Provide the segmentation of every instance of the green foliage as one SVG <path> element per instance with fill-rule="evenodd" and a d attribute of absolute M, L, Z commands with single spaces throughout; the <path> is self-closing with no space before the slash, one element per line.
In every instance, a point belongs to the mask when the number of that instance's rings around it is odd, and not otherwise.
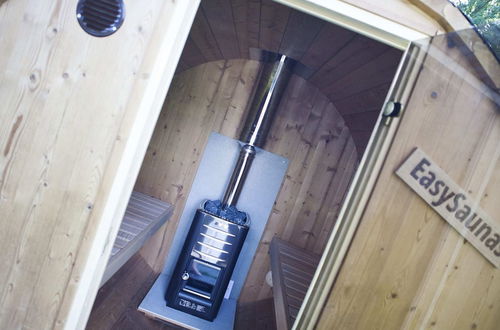
<path fill-rule="evenodd" d="M 452 2 L 464 13 L 477 28 L 479 32 L 490 46 L 498 59 L 500 56 L 500 0 L 449 0 Z"/>

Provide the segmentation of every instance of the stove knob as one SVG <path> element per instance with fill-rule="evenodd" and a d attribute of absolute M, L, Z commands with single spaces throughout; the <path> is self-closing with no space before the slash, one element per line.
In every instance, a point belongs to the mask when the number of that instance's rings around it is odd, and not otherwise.
<path fill-rule="evenodd" d="M 188 278 L 190 277 L 188 272 L 184 272 L 182 275 L 182 280 L 186 281 L 186 280 L 190 279 Z"/>

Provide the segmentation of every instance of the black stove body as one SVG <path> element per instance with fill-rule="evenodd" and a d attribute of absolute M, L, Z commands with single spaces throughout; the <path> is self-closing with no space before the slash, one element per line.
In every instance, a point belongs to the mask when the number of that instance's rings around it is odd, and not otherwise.
<path fill-rule="evenodd" d="M 208 213 L 198 208 L 195 215 L 186 240 L 174 271 L 166 296 L 168 306 L 197 316 L 204 319 L 211 321 L 216 317 L 223 299 L 235 265 L 248 231 L 249 227 L 233 223 Z"/>

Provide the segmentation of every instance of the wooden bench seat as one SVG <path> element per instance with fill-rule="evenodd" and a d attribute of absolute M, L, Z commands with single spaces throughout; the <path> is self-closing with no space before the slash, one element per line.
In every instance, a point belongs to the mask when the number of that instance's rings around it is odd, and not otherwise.
<path fill-rule="evenodd" d="M 275 310 L 277 329 L 290 329 L 292 326 L 299 311 L 315 272 L 320 259 L 320 255 L 314 254 L 275 237 L 272 241 L 270 247 L 271 267 L 273 287 L 274 304 Z"/>
<path fill-rule="evenodd" d="M 170 204 L 136 191 L 133 191 L 130 198 L 129 202 L 110 256 L 103 278 L 101 282 L 101 286 L 133 256 L 145 243 L 170 217 L 173 211 L 173 206 Z"/>

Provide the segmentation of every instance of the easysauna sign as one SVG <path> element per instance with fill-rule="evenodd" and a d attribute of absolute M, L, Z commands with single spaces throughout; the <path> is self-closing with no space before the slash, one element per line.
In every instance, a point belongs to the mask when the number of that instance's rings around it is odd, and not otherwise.
<path fill-rule="evenodd" d="M 406 183 L 452 226 L 476 248 L 482 254 L 492 263 L 498 268 L 500 268 L 500 225 L 496 222 L 481 209 L 475 200 L 470 197 L 453 181 L 449 178 L 447 174 L 419 149 L 416 149 L 395 173 Z"/>

